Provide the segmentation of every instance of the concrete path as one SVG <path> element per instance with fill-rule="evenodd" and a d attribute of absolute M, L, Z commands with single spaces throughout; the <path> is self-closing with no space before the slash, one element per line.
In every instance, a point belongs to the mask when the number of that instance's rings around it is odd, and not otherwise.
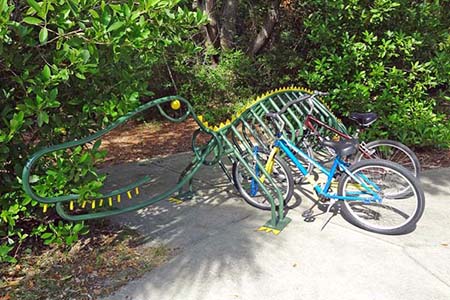
<path fill-rule="evenodd" d="M 113 295 L 104 299 L 113 300 L 133 299 L 137 300 L 166 299 L 198 300 L 209 299 L 303 299 L 325 300 L 338 299 L 391 299 L 450 300 L 450 168 L 423 172 L 422 182 L 426 195 L 426 205 L 425 212 L 415 231 L 404 236 L 385 236 L 364 231 L 348 223 L 339 215 L 333 218 L 322 231 L 321 227 L 327 216 L 321 214 L 314 222 L 306 223 L 300 214 L 313 203 L 306 194 L 296 191 L 295 206 L 287 215 L 293 220 L 279 236 L 255 231 L 269 219 L 270 214 L 249 206 L 241 199 L 218 167 L 204 167 L 196 177 L 195 185 L 198 192 L 193 200 L 177 205 L 164 201 L 140 211 L 116 217 L 112 220 L 137 228 L 146 238 L 145 245 L 149 246 L 162 243 L 178 249 L 178 254 L 166 264 L 150 272 L 140 279 L 129 283 Z M 128 180 L 149 174 L 155 179 L 154 184 L 145 189 L 142 194 L 149 196 L 176 182 L 179 172 L 188 163 L 189 157 L 186 153 L 167 158 L 113 167 L 104 170 L 112 176 L 112 184 L 122 184 Z"/>

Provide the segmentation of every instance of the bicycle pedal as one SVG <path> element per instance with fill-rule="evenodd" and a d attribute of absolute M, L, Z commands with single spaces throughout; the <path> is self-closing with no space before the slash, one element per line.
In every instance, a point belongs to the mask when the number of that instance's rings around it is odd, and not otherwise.
<path fill-rule="evenodd" d="M 311 217 L 313 215 L 313 211 L 312 209 L 308 209 L 304 211 L 303 210 L 302 217 L 307 218 Z"/>
<path fill-rule="evenodd" d="M 313 222 L 317 219 L 316 218 L 311 216 L 309 217 L 305 217 L 304 221 L 307 222 Z"/>

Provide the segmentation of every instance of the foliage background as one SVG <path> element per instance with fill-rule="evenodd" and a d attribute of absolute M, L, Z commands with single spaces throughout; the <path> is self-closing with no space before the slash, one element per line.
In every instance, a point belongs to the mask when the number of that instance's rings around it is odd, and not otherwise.
<path fill-rule="evenodd" d="M 38 204 L 22 193 L 19 177 L 27 157 L 38 148 L 83 136 L 103 126 L 139 105 L 141 100 L 171 94 L 179 94 L 192 101 L 196 110 L 212 122 L 226 119 L 240 103 L 270 89 L 286 85 L 297 85 L 331 92 L 327 102 L 338 115 L 345 116 L 352 111 L 376 111 L 381 117 L 365 138 L 393 138 L 412 146 L 450 146 L 449 102 L 450 98 L 450 1 L 324 0 L 225 1 L 197 0 L 193 3 L 181 0 L 100 1 L 88 0 L 32 0 L 22 1 L 0 0 L 0 241 L 0 260 L 14 262 L 21 244 L 30 239 L 47 243 L 71 244 L 88 229 L 82 223 L 74 224 L 60 221 L 52 214 L 42 215 Z M 97 192 L 104 178 L 97 174 L 94 165 L 106 155 L 96 147 L 77 148 L 50 158 L 36 169 L 47 169 L 36 181 L 35 188 L 42 196 L 75 191 L 84 195 Z"/>

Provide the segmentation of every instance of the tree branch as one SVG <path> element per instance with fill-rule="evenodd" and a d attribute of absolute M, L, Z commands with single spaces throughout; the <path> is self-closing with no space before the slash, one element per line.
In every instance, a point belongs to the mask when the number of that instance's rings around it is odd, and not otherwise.
<path fill-rule="evenodd" d="M 248 52 L 251 56 L 256 56 L 268 42 L 273 32 L 275 26 L 278 21 L 278 17 L 281 0 L 272 1 L 267 15 L 264 24 L 261 28 Z"/>

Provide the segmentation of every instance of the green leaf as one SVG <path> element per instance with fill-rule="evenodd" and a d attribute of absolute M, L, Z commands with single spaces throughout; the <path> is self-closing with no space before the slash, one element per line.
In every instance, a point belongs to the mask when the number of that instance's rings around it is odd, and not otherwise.
<path fill-rule="evenodd" d="M 99 18 L 99 14 L 97 13 L 98 12 L 92 9 L 90 9 L 89 12 L 93 18 L 97 19 Z"/>
<path fill-rule="evenodd" d="M 46 81 L 50 79 L 51 75 L 51 71 L 48 65 L 45 65 L 41 73 L 44 80 Z"/>
<path fill-rule="evenodd" d="M 0 12 L 2 12 L 7 11 L 5 10 L 9 7 L 8 6 L 7 0 L 0 0 Z"/>
<path fill-rule="evenodd" d="M 120 21 L 118 21 L 114 23 L 108 28 L 107 32 L 108 32 L 114 31 L 120 28 L 124 25 L 124 22 Z"/>
<path fill-rule="evenodd" d="M 77 233 L 82 229 L 83 229 L 84 225 L 81 223 L 77 223 L 73 228 L 73 232 L 76 234 Z"/>
<path fill-rule="evenodd" d="M 48 114 L 44 111 L 42 111 L 38 113 L 38 126 L 41 127 L 42 127 L 43 123 L 44 123 L 48 124 L 49 122 L 49 118 Z"/>
<path fill-rule="evenodd" d="M 41 235 L 42 240 L 43 238 L 44 240 L 49 238 L 53 236 L 55 234 L 48 232 L 47 232 Z"/>
<path fill-rule="evenodd" d="M 23 23 L 24 22 L 31 25 L 38 25 L 42 23 L 44 21 L 39 18 L 33 17 L 26 17 L 23 19 Z"/>
<path fill-rule="evenodd" d="M 34 0 L 27 0 L 28 3 L 39 15 L 42 14 L 42 10 L 40 5 Z"/>
<path fill-rule="evenodd" d="M 77 3 L 74 2 L 76 1 L 68 0 L 67 3 L 68 3 L 70 8 L 75 15 L 78 15 L 79 13 L 79 11 Z"/>
<path fill-rule="evenodd" d="M 90 54 L 89 50 L 85 49 L 84 49 L 80 51 L 81 57 L 83 58 L 83 62 L 86 63 L 88 62 L 90 58 Z"/>
<path fill-rule="evenodd" d="M 111 19 L 111 14 L 109 12 L 107 6 L 102 12 L 102 17 L 101 15 L 103 25 L 107 26 L 110 23 Z"/>
<path fill-rule="evenodd" d="M 87 79 L 86 78 L 84 74 L 80 73 L 76 73 L 75 76 L 80 79 L 83 80 Z"/>
<path fill-rule="evenodd" d="M 48 36 L 48 31 L 46 27 L 43 27 L 40 31 L 39 36 L 39 40 L 42 45 L 44 43 L 47 42 Z"/>
<path fill-rule="evenodd" d="M 100 139 L 96 141 L 92 149 L 94 151 L 98 150 L 101 144 L 102 140 Z"/>

